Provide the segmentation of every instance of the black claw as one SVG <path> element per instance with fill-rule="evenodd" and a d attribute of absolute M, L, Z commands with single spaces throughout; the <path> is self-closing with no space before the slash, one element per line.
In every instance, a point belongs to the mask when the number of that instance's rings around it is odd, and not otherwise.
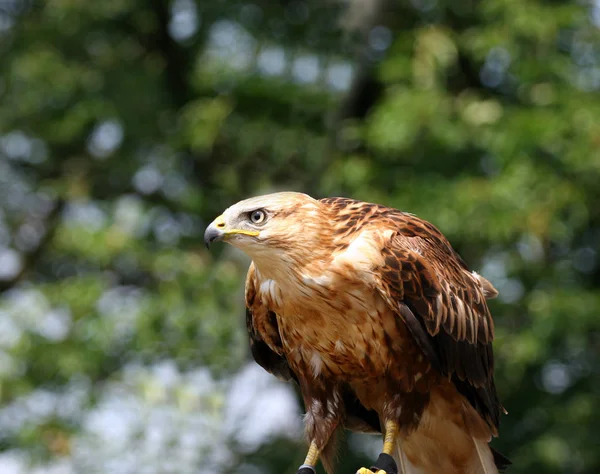
<path fill-rule="evenodd" d="M 372 471 L 377 472 L 378 470 L 382 470 L 386 472 L 386 474 L 398 474 L 398 470 L 397 465 L 393 457 L 385 453 L 381 453 L 378 458 L 375 464 L 371 469 Z"/>

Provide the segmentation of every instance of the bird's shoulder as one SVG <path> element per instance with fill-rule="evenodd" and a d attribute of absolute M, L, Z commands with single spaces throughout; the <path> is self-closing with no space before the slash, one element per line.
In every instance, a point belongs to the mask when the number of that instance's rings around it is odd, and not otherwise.
<path fill-rule="evenodd" d="M 436 277 L 429 280 L 436 280 L 443 286 L 476 292 L 471 295 L 476 302 L 481 291 L 487 299 L 495 297 L 497 292 L 490 282 L 481 276 L 471 271 L 460 255 L 454 250 L 449 241 L 437 227 L 430 222 L 413 214 L 378 204 L 338 197 L 339 198 L 326 198 L 319 201 L 330 210 L 333 226 L 333 244 L 338 253 L 346 252 L 351 260 L 356 258 L 358 253 L 369 253 L 372 262 L 380 262 L 384 259 L 383 265 L 392 270 L 398 267 L 401 262 L 412 263 L 413 274 L 427 278 L 432 272 Z"/>
<path fill-rule="evenodd" d="M 401 235 L 407 238 L 416 238 L 428 242 L 445 250 L 451 250 L 450 244 L 443 234 L 431 223 L 411 213 L 379 204 L 340 197 L 323 198 L 319 201 L 329 213 L 330 217 L 334 224 L 334 233 L 337 235 L 345 233 L 350 236 L 362 230 L 391 230 L 394 234 Z"/>

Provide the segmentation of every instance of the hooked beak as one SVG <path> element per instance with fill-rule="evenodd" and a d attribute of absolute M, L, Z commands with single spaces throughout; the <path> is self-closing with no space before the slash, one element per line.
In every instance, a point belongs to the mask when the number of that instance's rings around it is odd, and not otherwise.
<path fill-rule="evenodd" d="M 214 220 L 206 229 L 204 235 L 204 242 L 207 249 L 209 248 L 211 243 L 216 241 L 223 240 L 226 234 L 225 229 L 225 221 L 223 216 L 221 215 Z"/>
<path fill-rule="evenodd" d="M 231 235 L 238 234 L 254 237 L 259 235 L 258 231 L 235 229 L 226 229 L 226 224 L 223 215 L 221 215 L 214 220 L 206 229 L 204 235 L 204 243 L 208 250 L 212 242 L 225 240 L 225 238 Z"/>

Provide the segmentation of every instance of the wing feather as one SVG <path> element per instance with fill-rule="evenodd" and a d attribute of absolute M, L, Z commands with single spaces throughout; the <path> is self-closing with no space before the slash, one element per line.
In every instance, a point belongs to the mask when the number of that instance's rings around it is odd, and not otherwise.
<path fill-rule="evenodd" d="M 434 366 L 444 375 L 452 379 L 456 387 L 470 402 L 490 425 L 497 429 L 501 407 L 498 400 L 493 378 L 494 365 L 492 348 L 493 334 L 493 322 L 484 297 L 484 290 L 476 279 L 450 247 L 440 248 L 440 243 L 445 243 L 441 235 L 434 236 L 428 231 L 409 238 L 403 237 L 401 228 L 398 234 L 387 242 L 382 252 L 397 260 L 402 272 L 400 277 L 385 266 L 379 268 L 378 289 L 392 307 L 400 308 L 397 312 L 407 321 L 406 314 L 411 314 L 419 322 L 420 328 L 413 322 L 407 326 Z"/>
<path fill-rule="evenodd" d="M 276 315 L 264 305 L 261 298 L 257 298 L 257 291 L 259 287 L 253 263 L 250 265 L 246 281 L 246 326 L 248 334 L 251 353 L 255 361 L 268 372 L 285 381 L 297 380 L 296 376 L 291 369 L 283 352 Z"/>
<path fill-rule="evenodd" d="M 420 242 L 409 242 L 400 234 L 388 242 L 382 251 L 394 255 L 404 273 L 409 273 L 411 278 L 399 277 L 385 266 L 379 269 L 378 289 L 392 307 L 401 307 L 397 312 L 407 320 L 406 314 L 412 314 L 419 324 L 408 324 L 411 333 L 428 356 L 433 366 L 452 380 L 457 388 L 492 427 L 497 428 L 501 406 L 497 397 L 493 376 L 494 366 L 492 346 L 493 334 L 493 323 L 483 295 L 483 289 L 462 264 L 453 254 L 435 247 L 435 240 L 428 240 L 427 235 L 412 238 Z M 433 351 L 437 356 L 431 357 Z"/>

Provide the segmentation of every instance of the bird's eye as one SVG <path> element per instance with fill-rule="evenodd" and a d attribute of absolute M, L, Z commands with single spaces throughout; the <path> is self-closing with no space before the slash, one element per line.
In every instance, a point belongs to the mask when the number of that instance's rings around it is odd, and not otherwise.
<path fill-rule="evenodd" d="M 264 211 L 260 210 L 256 210 L 251 212 L 249 216 L 250 220 L 253 224 L 259 224 L 265 221 L 266 215 Z"/>

